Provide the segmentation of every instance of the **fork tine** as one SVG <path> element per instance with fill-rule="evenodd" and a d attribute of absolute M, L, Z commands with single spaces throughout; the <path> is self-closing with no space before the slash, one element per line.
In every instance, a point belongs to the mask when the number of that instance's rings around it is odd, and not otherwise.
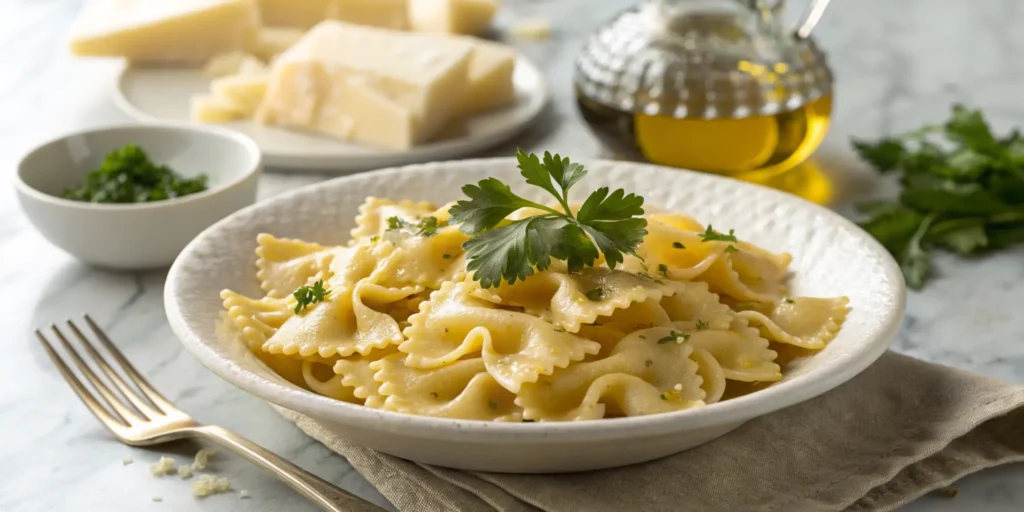
<path fill-rule="evenodd" d="M 53 348 L 41 331 L 36 330 L 35 334 L 49 357 L 66 381 L 91 412 L 110 430 L 117 435 L 119 431 L 127 426 L 118 419 L 114 418 L 95 398 L 75 375 Z"/>
<path fill-rule="evenodd" d="M 127 407 L 116 397 L 111 392 L 108 386 L 100 380 L 89 366 L 80 356 L 77 351 L 55 324 L 50 326 L 60 341 L 64 348 L 80 371 L 91 384 L 96 391 L 101 395 L 108 405 L 124 422 L 130 426 L 137 423 L 145 421 L 134 412 Z"/>
<path fill-rule="evenodd" d="M 151 386 L 145 378 L 137 372 L 130 362 L 126 359 L 120 351 L 111 341 L 102 329 L 93 321 L 89 315 L 85 314 L 84 318 L 96 336 L 108 351 L 120 365 L 125 374 L 136 384 L 147 398 L 166 414 L 180 411 Z"/>
<path fill-rule="evenodd" d="M 118 374 L 109 365 L 105 359 L 95 348 L 91 342 L 86 338 L 73 321 L 67 319 L 67 325 L 73 332 L 78 339 L 80 345 L 84 347 L 93 359 L 126 400 L 131 403 L 144 418 L 150 419 L 155 417 L 161 413 L 140 397 L 138 393 L 131 389 Z"/>

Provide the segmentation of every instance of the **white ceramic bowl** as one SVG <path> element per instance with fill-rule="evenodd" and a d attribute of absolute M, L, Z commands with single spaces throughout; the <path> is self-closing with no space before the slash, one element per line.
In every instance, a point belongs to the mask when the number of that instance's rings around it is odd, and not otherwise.
<path fill-rule="evenodd" d="M 235 213 L 202 233 L 184 250 L 171 269 L 165 289 L 165 307 L 172 328 L 189 351 L 216 374 L 244 390 L 283 407 L 304 414 L 355 443 L 418 462 L 474 470 L 535 473 L 600 469 L 655 459 L 702 444 L 728 432 L 752 418 L 778 410 L 827 392 L 861 372 L 885 351 L 897 331 L 905 306 L 904 280 L 897 265 L 882 246 L 855 225 L 831 211 L 782 192 L 719 177 L 640 164 L 602 161 L 588 163 L 590 174 L 580 183 L 577 197 L 599 186 L 621 187 L 645 196 L 647 205 L 688 213 L 717 227 L 735 229 L 740 237 L 776 251 L 793 253 L 792 294 L 815 296 L 849 296 L 852 309 L 838 336 L 821 352 L 785 369 L 785 379 L 762 391 L 702 408 L 658 415 L 564 423 L 493 423 L 405 415 L 343 403 L 302 390 L 282 380 L 250 354 L 242 344 L 218 331 L 221 310 L 220 291 L 226 287 L 253 296 L 261 296 L 255 276 L 255 238 L 260 231 L 330 244 L 345 243 L 357 209 L 367 195 L 444 202 L 458 198 L 461 185 L 492 176 L 511 184 L 523 184 L 512 158 L 426 164 L 345 177 L 293 191 Z"/>
<path fill-rule="evenodd" d="M 258 180 L 262 167 L 260 151 L 254 142 L 246 136 L 219 127 L 160 124 L 156 125 L 124 125 L 98 128 L 69 134 L 45 143 L 29 152 L 19 163 L 15 183 L 20 203 L 28 219 L 49 241 L 84 262 L 103 267 L 122 269 L 143 269 L 169 266 L 185 245 L 204 229 L 229 214 L 255 201 Z M 207 174 L 209 189 L 203 192 L 165 201 L 129 204 L 99 204 L 68 200 L 59 197 L 64 190 L 83 183 L 88 172 L 98 167 L 107 154 L 130 143 L 138 144 L 155 163 L 167 165 L 184 176 Z"/>

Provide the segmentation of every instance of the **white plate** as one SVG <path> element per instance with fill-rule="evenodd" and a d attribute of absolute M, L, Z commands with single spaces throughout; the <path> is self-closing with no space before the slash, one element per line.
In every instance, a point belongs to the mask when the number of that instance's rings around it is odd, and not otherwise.
<path fill-rule="evenodd" d="M 705 407 L 664 414 L 578 422 L 496 423 L 406 415 L 348 404 L 305 391 L 283 380 L 258 361 L 240 342 L 217 331 L 221 312 L 220 291 L 227 287 L 251 296 L 262 296 L 255 275 L 255 238 L 261 232 L 330 244 L 345 243 L 358 207 L 367 195 L 444 202 L 458 198 L 460 186 L 492 175 L 525 192 L 513 158 L 434 163 L 348 176 L 292 191 L 240 211 L 203 232 L 185 249 L 170 270 L 165 288 L 165 308 L 172 328 L 189 351 L 213 372 L 247 392 L 309 417 L 350 441 L 414 461 L 475 470 L 536 473 L 598 469 L 650 460 L 688 449 L 727 433 L 748 420 L 820 395 L 857 375 L 885 351 L 898 329 L 905 305 L 904 280 L 897 264 L 882 246 L 854 224 L 831 211 L 782 192 L 725 178 L 641 164 L 603 161 L 592 162 L 577 197 L 599 186 L 621 187 L 644 196 L 648 205 L 691 214 L 700 221 L 735 230 L 740 237 L 774 251 L 785 251 L 793 254 L 791 290 L 794 295 L 849 297 L 852 310 L 837 337 L 821 352 L 785 369 L 785 379 L 766 389 Z"/>
<path fill-rule="evenodd" d="M 405 151 L 376 148 L 337 141 L 320 135 L 263 126 L 251 121 L 229 123 L 224 125 L 252 137 L 262 150 L 265 164 L 283 170 L 321 170 L 342 173 L 429 161 L 457 158 L 477 152 L 507 140 L 532 122 L 544 107 L 548 96 L 546 82 L 540 70 L 521 54 L 517 59 L 514 77 L 516 102 L 509 107 L 470 118 L 457 136 L 421 145 Z M 115 93 L 115 103 L 130 116 L 141 121 L 189 121 L 190 98 L 193 94 L 209 92 L 209 80 L 199 68 L 125 67 L 118 76 Z"/>

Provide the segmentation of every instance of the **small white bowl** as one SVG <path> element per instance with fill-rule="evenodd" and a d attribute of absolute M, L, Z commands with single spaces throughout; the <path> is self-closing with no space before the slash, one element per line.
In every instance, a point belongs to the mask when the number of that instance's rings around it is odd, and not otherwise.
<path fill-rule="evenodd" d="M 217 127 L 170 124 L 122 125 L 90 129 L 65 135 L 41 145 L 28 153 L 19 164 L 15 181 L 18 197 L 26 216 L 46 239 L 85 263 L 115 269 L 145 269 L 169 266 L 184 247 L 204 229 L 225 216 L 255 201 L 258 179 L 262 169 L 261 153 L 253 140 L 236 132 Z M 97 168 L 107 154 L 128 144 L 137 144 L 155 163 L 166 165 L 185 177 L 207 174 L 209 188 L 203 192 L 165 201 L 127 204 L 101 204 L 62 199 L 62 191 L 84 183 L 87 173 Z"/>
<path fill-rule="evenodd" d="M 262 296 L 256 275 L 255 237 L 261 232 L 330 244 L 345 244 L 360 204 L 370 195 L 445 203 L 460 197 L 460 186 L 489 177 L 499 178 L 530 199 L 544 201 L 537 187 L 524 187 L 514 158 L 432 163 L 353 175 L 294 190 L 242 210 L 210 227 L 182 251 L 166 278 L 164 304 L 171 327 L 188 350 L 217 375 L 240 388 L 277 405 L 313 419 L 324 428 L 352 442 L 417 462 L 473 470 L 524 473 L 541 473 L 592 470 L 642 462 L 685 450 L 722 436 L 747 421 L 823 394 L 859 374 L 883 353 L 897 333 L 905 308 L 905 282 L 897 264 L 881 245 L 853 223 L 824 208 L 783 192 L 716 176 L 627 162 L 592 161 L 575 197 L 605 185 L 644 195 L 646 206 L 687 213 L 714 226 L 733 228 L 742 238 L 771 250 L 793 253 L 791 291 L 796 296 L 848 296 L 852 308 L 837 337 L 818 354 L 785 364 L 783 380 L 762 390 L 705 407 L 664 414 L 574 422 L 499 423 L 408 415 L 350 404 L 306 391 L 282 379 L 252 354 L 243 343 L 219 329 L 222 310 L 219 292 L 226 287 L 256 298 Z"/>

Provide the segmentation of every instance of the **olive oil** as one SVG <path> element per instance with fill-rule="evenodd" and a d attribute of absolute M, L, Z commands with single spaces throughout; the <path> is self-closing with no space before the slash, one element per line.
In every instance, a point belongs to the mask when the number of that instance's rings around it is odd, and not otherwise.
<path fill-rule="evenodd" d="M 578 109 L 595 134 L 620 157 L 645 160 L 658 164 L 724 175 L 786 190 L 821 203 L 831 196 L 831 184 L 818 167 L 806 164 L 827 133 L 831 116 L 833 77 L 825 56 L 809 36 L 821 12 L 810 11 L 796 31 L 790 32 L 782 25 L 779 9 L 784 2 L 764 2 L 760 0 L 646 0 L 621 13 L 593 35 L 580 52 L 575 65 L 574 83 Z"/>
<path fill-rule="evenodd" d="M 709 119 L 677 118 L 616 110 L 577 94 L 578 105 L 584 118 L 603 143 L 625 156 L 644 159 L 656 164 L 715 173 L 757 182 L 766 182 L 801 165 L 817 149 L 827 132 L 831 113 L 831 95 L 825 95 L 796 109 L 769 116 L 753 116 L 739 119 L 727 118 Z"/>

